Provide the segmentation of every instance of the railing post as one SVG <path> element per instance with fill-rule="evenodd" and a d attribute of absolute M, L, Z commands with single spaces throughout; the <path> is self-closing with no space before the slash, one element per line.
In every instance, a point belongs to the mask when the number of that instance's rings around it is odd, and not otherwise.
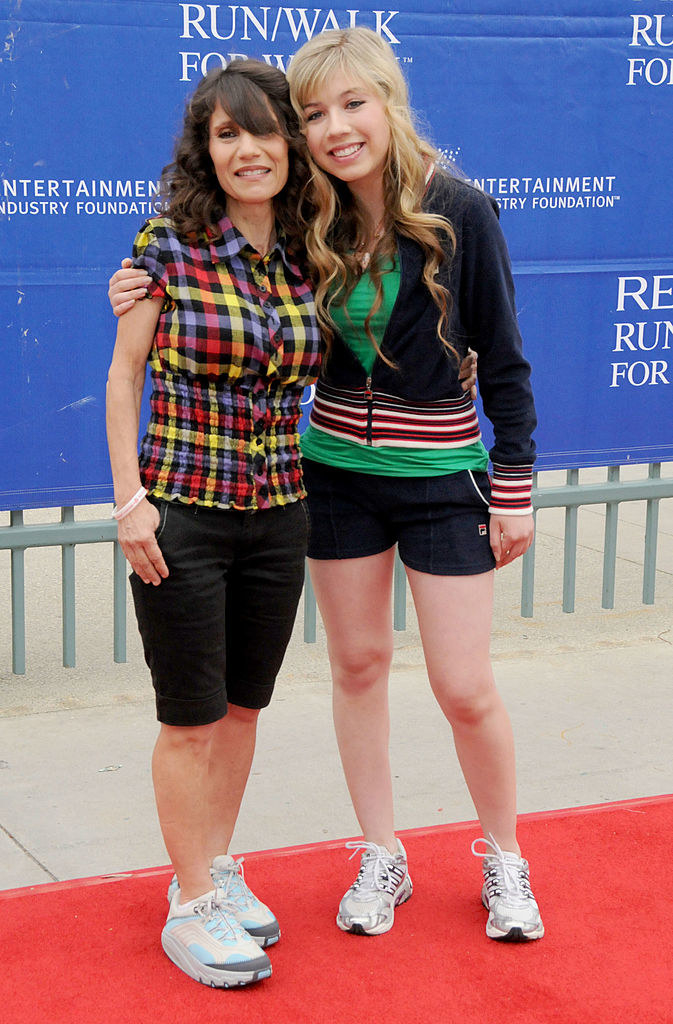
<path fill-rule="evenodd" d="M 406 572 L 398 551 L 396 551 L 394 565 L 393 596 L 393 625 L 395 630 L 403 632 L 406 628 Z"/>
<path fill-rule="evenodd" d="M 646 521 L 643 576 L 643 590 L 642 599 L 644 604 L 653 604 L 655 599 L 656 573 L 657 541 L 659 510 L 659 499 L 647 500 L 646 513 Z M 661 475 L 661 463 L 650 463 L 648 470 L 648 479 L 659 479 Z"/>
<path fill-rule="evenodd" d="M 617 550 L 618 502 L 607 502 L 604 541 L 602 600 L 602 606 L 605 610 L 614 608 L 615 580 Z M 607 473 L 608 482 L 615 482 L 620 480 L 620 466 L 609 466 Z"/>
<path fill-rule="evenodd" d="M 567 613 L 573 613 L 575 604 L 576 566 L 577 538 L 578 510 L 576 506 L 566 507 L 565 520 L 564 554 L 563 599 L 563 611 Z M 567 471 L 566 482 L 568 486 L 576 486 L 579 481 L 579 470 L 575 468 Z"/>
<path fill-rule="evenodd" d="M 520 613 L 522 617 L 533 617 L 534 601 L 535 557 L 535 538 L 537 526 L 537 511 L 534 507 L 533 515 L 534 521 L 534 534 L 533 541 L 528 551 L 523 554 L 522 563 L 521 600 Z M 533 478 L 533 493 L 537 485 L 538 475 L 534 471 Z"/>
<path fill-rule="evenodd" d="M 308 568 L 306 566 L 304 593 L 304 641 L 307 643 L 315 643 L 317 632 L 317 610 L 316 601 Z"/>
<path fill-rule="evenodd" d="M 126 559 L 120 545 L 116 540 L 113 544 L 113 635 L 114 657 L 115 663 L 125 663 L 127 659 L 126 644 L 126 588 L 127 566 Z"/>
<path fill-rule="evenodd" d="M 25 674 L 26 666 L 25 592 L 25 552 L 23 548 L 16 548 L 11 550 L 11 599 L 12 621 L 12 670 L 14 674 L 21 675 Z M 23 526 L 23 511 L 10 511 L 10 527 L 19 527 Z"/>
<path fill-rule="evenodd" d="M 62 625 L 63 667 L 74 667 L 76 659 L 75 624 L 75 544 L 70 544 L 61 544 L 62 554 Z M 74 507 L 62 507 L 61 512 L 61 523 L 75 522 Z"/>
<path fill-rule="evenodd" d="M 534 613 L 534 590 L 535 568 L 535 538 L 530 547 L 524 554 L 522 558 L 521 604 L 520 609 L 521 616 L 531 618 Z M 537 518 L 534 513 L 534 520 Z"/>

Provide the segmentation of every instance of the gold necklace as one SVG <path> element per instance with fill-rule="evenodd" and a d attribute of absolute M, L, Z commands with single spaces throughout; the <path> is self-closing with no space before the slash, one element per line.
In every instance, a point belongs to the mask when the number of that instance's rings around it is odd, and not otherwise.
<path fill-rule="evenodd" d="M 371 261 L 371 252 L 381 238 L 384 234 L 384 222 L 385 218 L 382 218 L 376 226 L 369 242 L 369 238 L 362 243 L 358 248 L 357 253 L 357 258 L 362 272 L 366 271 Z M 368 244 L 368 249 L 363 248 Z"/>

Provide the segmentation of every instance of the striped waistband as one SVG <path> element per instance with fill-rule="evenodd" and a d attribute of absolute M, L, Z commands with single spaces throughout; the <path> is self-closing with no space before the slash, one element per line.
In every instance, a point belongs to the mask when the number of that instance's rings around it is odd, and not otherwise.
<path fill-rule="evenodd" d="M 337 389 L 321 381 L 318 385 L 310 418 L 312 424 L 332 436 L 344 438 L 363 445 L 438 449 L 464 446 L 479 440 L 481 435 L 475 407 L 469 395 L 432 402 L 410 402 L 382 392 L 371 391 L 365 388 L 351 389 Z"/>

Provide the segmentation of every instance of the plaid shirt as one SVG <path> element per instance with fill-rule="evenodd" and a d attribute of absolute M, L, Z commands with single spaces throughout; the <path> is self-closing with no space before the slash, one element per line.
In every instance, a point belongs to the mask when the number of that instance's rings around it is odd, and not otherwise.
<path fill-rule="evenodd" d="M 284 505 L 304 497 L 300 462 L 298 424 L 302 391 L 317 378 L 320 361 L 320 340 L 311 286 L 278 241 L 269 255 L 261 257 L 225 216 L 221 222 L 222 237 L 214 240 L 204 236 L 190 243 L 179 237 L 166 218 L 152 218 L 140 229 L 134 244 L 134 262 L 153 278 L 148 295 L 164 299 L 149 360 L 152 384 L 150 421 L 139 452 L 142 483 L 156 496 L 203 505 L 250 510 Z"/>

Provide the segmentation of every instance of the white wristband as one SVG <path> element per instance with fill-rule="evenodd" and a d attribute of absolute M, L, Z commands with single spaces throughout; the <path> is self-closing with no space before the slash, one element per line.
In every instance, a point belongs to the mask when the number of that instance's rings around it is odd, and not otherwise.
<path fill-rule="evenodd" d="M 127 503 L 120 508 L 113 508 L 112 514 L 112 518 L 118 521 L 124 518 L 132 511 L 136 508 L 147 494 L 147 489 L 141 486 L 139 489 Z"/>

